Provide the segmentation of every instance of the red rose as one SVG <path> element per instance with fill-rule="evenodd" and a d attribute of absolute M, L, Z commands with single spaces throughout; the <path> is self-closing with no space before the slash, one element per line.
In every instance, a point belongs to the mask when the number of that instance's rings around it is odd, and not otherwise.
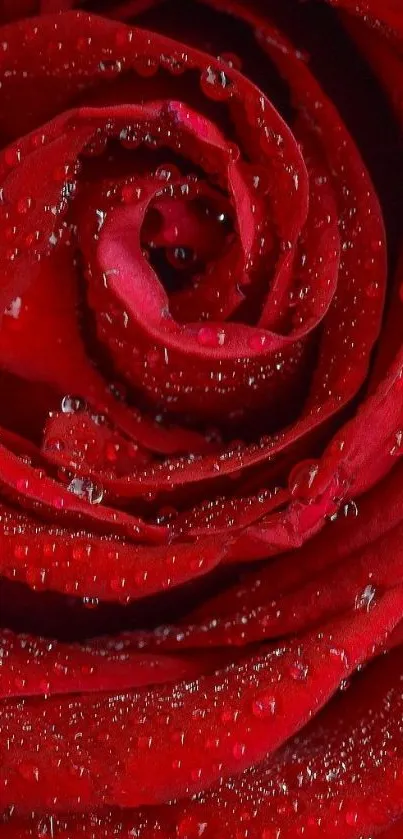
<path fill-rule="evenodd" d="M 153 0 L 83 5 L 103 16 L 70 10 L 74 2 L 2 2 L 2 20 L 35 15 L 0 28 L 0 257 L 3 319 L 0 334 L 0 473 L 1 717 L 0 766 L 1 838 L 316 839 L 401 835 L 403 811 L 402 689 L 403 671 L 403 418 L 401 141 L 403 12 L 401 0 L 333 0 L 331 5 L 283 0 Z"/>

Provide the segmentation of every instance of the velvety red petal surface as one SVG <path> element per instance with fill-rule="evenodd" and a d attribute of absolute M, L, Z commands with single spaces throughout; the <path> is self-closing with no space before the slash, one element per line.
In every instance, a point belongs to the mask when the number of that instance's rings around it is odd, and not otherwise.
<path fill-rule="evenodd" d="M 2 1 L 0 11 L 0 832 L 4 839 L 134 837 L 141 839 L 294 839 L 399 837 L 403 829 L 401 733 L 403 661 L 403 354 L 402 195 L 403 9 L 397 0 L 336 0 L 302 3 L 291 0 L 90 0 L 80 3 L 70 0 Z"/>

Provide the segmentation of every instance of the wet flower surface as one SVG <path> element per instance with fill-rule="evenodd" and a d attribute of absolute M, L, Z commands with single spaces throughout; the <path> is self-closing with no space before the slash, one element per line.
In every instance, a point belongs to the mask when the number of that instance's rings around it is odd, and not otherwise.
<path fill-rule="evenodd" d="M 66 0 L 0 2 L 0 261 L 1 265 L 0 392 L 0 831 L 2 839 L 110 839 L 294 839 L 400 837 L 403 817 L 403 462 L 402 234 L 403 8 L 401 0 L 307 0 L 142 0 L 76 3 Z"/>

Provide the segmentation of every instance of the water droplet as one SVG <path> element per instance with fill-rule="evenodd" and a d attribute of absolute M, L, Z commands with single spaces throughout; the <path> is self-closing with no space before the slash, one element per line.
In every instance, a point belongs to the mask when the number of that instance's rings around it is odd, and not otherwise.
<path fill-rule="evenodd" d="M 124 26 L 116 33 L 115 37 L 115 41 L 118 47 L 124 47 L 131 43 L 133 39 L 133 31 Z"/>
<path fill-rule="evenodd" d="M 191 248 L 184 247 L 166 248 L 166 254 L 168 262 L 176 269 L 183 270 L 189 267 L 195 259 L 195 254 Z"/>
<path fill-rule="evenodd" d="M 301 661 L 295 661 L 290 667 L 289 671 L 291 678 L 295 681 L 305 681 L 308 675 L 309 667 Z"/>
<path fill-rule="evenodd" d="M 351 500 L 344 504 L 343 507 L 343 515 L 346 517 L 357 517 L 359 513 L 359 509 L 358 506 L 355 501 Z"/>
<path fill-rule="evenodd" d="M 102 486 L 93 482 L 86 478 L 76 477 L 71 480 L 68 486 L 68 490 L 72 493 L 94 505 L 101 503 L 104 493 Z"/>
<path fill-rule="evenodd" d="M 274 696 L 268 695 L 262 695 L 255 699 L 252 704 L 252 709 L 253 715 L 259 718 L 263 718 L 272 716 L 276 710 L 276 700 Z"/>
<path fill-rule="evenodd" d="M 78 396 L 67 395 L 63 397 L 61 404 L 61 408 L 62 412 L 67 414 L 80 412 L 85 410 L 87 406 L 85 400 Z"/>
<path fill-rule="evenodd" d="M 355 608 L 358 610 L 363 610 L 369 612 L 376 604 L 376 590 L 374 586 L 369 583 L 357 596 L 355 600 Z"/>
<path fill-rule="evenodd" d="M 141 77 L 145 78 L 149 78 L 155 75 L 158 71 L 158 63 L 155 58 L 143 56 L 136 58 L 134 65 L 134 69 Z"/>
<path fill-rule="evenodd" d="M 24 780 L 29 781 L 35 780 L 39 782 L 39 768 L 33 764 L 27 762 L 19 764 L 19 770 L 20 774 Z"/>
<path fill-rule="evenodd" d="M 197 339 L 200 344 L 205 347 L 217 348 L 221 346 L 225 343 L 225 333 L 223 329 L 219 328 L 219 329 L 207 326 L 200 328 L 197 334 Z"/>
<path fill-rule="evenodd" d="M 111 441 L 107 441 L 104 448 L 105 458 L 109 463 L 115 463 L 118 459 L 120 448 L 119 442 Z"/>
<path fill-rule="evenodd" d="M 202 836 L 205 831 L 207 826 L 207 822 L 200 822 L 195 816 L 189 815 L 181 819 L 176 826 L 176 834 L 179 839 L 197 839 Z"/>
<path fill-rule="evenodd" d="M 231 80 L 225 71 L 213 67 L 210 64 L 202 73 L 200 82 L 202 90 L 207 97 L 217 101 L 221 101 L 227 99 L 230 95 L 232 91 L 232 84 Z"/>
<path fill-rule="evenodd" d="M 349 661 L 347 653 L 345 649 L 341 647 L 330 647 L 329 654 L 332 658 L 340 660 L 343 665 L 346 669 L 349 667 Z"/>
<path fill-rule="evenodd" d="M 178 509 L 168 505 L 158 510 L 156 518 L 156 524 L 160 525 L 164 525 L 174 520 L 178 515 Z"/>
<path fill-rule="evenodd" d="M 19 560 L 25 559 L 28 555 L 29 551 L 28 545 L 22 545 L 18 544 L 14 546 L 13 553 L 15 558 Z"/>
<path fill-rule="evenodd" d="M 268 172 L 264 167 L 258 168 L 255 167 L 253 173 L 251 177 L 251 184 L 253 188 L 258 194 L 262 196 L 266 195 L 269 191 L 271 186 L 270 178 Z"/>
<path fill-rule="evenodd" d="M 267 343 L 267 338 L 266 334 L 262 333 L 254 332 L 250 337 L 248 342 L 251 349 L 256 351 L 263 350 Z"/>
<path fill-rule="evenodd" d="M 42 133 L 38 133 L 32 135 L 30 140 L 32 148 L 37 149 L 44 145 L 47 141 L 47 139 L 46 134 Z"/>
<path fill-rule="evenodd" d="M 4 160 L 8 166 L 13 167 L 19 164 L 21 160 L 21 152 L 19 148 L 13 146 L 6 149 L 4 153 Z"/>
<path fill-rule="evenodd" d="M 53 438 L 51 437 L 44 440 L 44 450 L 50 452 L 61 452 L 65 449 L 65 444 L 63 440 L 58 438 Z"/>
<path fill-rule="evenodd" d="M 228 52 L 223 52 L 220 57 L 230 68 L 233 68 L 237 70 L 241 70 L 242 66 L 242 62 L 239 56 L 234 53 Z"/>
<path fill-rule="evenodd" d="M 123 202 L 127 204 L 132 204 L 141 201 L 143 194 L 143 189 L 133 184 L 125 184 L 121 190 L 121 198 Z"/>
<path fill-rule="evenodd" d="M 122 68 L 122 62 L 119 60 L 109 59 L 111 60 L 104 60 L 99 62 L 98 67 L 104 78 L 113 78 L 121 72 Z"/>
<path fill-rule="evenodd" d="M 87 157 L 98 157 L 102 155 L 105 151 L 108 143 L 107 137 L 101 134 L 97 134 L 85 147 L 82 154 Z"/>
<path fill-rule="evenodd" d="M 173 75 L 179 75 L 183 73 L 186 66 L 187 56 L 183 53 L 181 57 L 176 57 L 175 55 L 171 55 L 161 54 L 160 59 L 161 67 L 169 72 Z"/>
<path fill-rule="evenodd" d="M 33 200 L 29 197 L 22 197 L 18 200 L 17 205 L 17 212 L 20 214 L 25 214 L 30 211 L 29 210 L 33 208 L 34 204 Z"/>
<path fill-rule="evenodd" d="M 345 820 L 347 824 L 348 825 L 352 827 L 356 825 L 358 821 L 358 813 L 355 811 L 347 811 L 345 815 Z"/>
<path fill-rule="evenodd" d="M 157 167 L 154 174 L 155 178 L 162 181 L 169 182 L 179 178 L 180 176 L 180 172 L 178 168 L 174 165 L 169 163 L 170 164 L 163 164 Z"/>
<path fill-rule="evenodd" d="M 85 596 L 82 598 L 82 602 L 85 608 L 89 609 L 89 610 L 97 608 L 99 604 L 99 600 L 97 597 Z"/>
<path fill-rule="evenodd" d="M 242 743 L 235 743 L 232 750 L 234 758 L 238 760 L 239 760 L 245 755 L 246 751 L 246 745 Z"/>
<path fill-rule="evenodd" d="M 22 305 L 22 297 L 15 297 L 10 303 L 4 310 L 4 314 L 9 317 L 16 319 L 20 316 Z"/>
<path fill-rule="evenodd" d="M 92 37 L 81 37 L 81 36 L 77 39 L 76 43 L 76 47 L 79 52 L 86 52 L 91 44 L 92 39 L 90 38 Z"/>
<path fill-rule="evenodd" d="M 291 472 L 289 480 L 289 487 L 292 496 L 296 496 L 309 501 L 312 500 L 315 482 L 319 473 L 319 463 L 313 461 L 311 462 L 307 461 L 297 465 Z"/>
<path fill-rule="evenodd" d="M 368 297 L 371 299 L 376 299 L 383 295 L 383 289 L 381 284 L 376 281 L 372 281 L 374 282 L 370 282 L 366 289 L 367 298 Z"/>
<path fill-rule="evenodd" d="M 393 444 L 390 450 L 390 454 L 395 457 L 395 456 L 399 456 L 403 454 L 403 430 L 398 430 L 395 435 L 393 440 Z"/>
<path fill-rule="evenodd" d="M 223 211 L 219 211 L 216 216 L 217 222 L 221 225 L 228 225 L 230 222 L 230 218 L 229 214 Z"/>
<path fill-rule="evenodd" d="M 232 723 L 235 721 L 236 717 L 236 713 L 234 710 L 230 709 L 224 709 L 221 714 L 221 721 L 224 723 Z"/>

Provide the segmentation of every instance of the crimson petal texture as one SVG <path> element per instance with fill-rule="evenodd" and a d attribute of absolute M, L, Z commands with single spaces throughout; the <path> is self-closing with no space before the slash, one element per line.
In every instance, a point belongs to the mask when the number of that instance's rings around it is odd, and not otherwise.
<path fill-rule="evenodd" d="M 86 0 L 0 1 L 0 749 L 0 834 L 6 838 L 134 837 L 141 839 L 305 839 L 399 836 L 402 828 L 401 729 L 403 614 L 403 526 L 402 165 L 401 161 L 403 12 L 397 0 L 332 0 L 310 4 L 289 0 Z"/>
<path fill-rule="evenodd" d="M 53 828 L 55 835 L 74 838 L 87 835 L 129 837 L 135 830 L 138 836 L 197 836 L 203 826 L 203 834 L 210 838 L 223 834 L 255 837 L 280 835 L 291 839 L 296 836 L 325 837 L 336 831 L 342 839 L 353 839 L 365 835 L 381 835 L 391 839 L 400 836 L 401 823 L 394 824 L 384 832 L 384 827 L 398 819 L 402 811 L 401 794 L 401 709 L 402 651 L 401 647 L 388 657 L 377 661 L 319 715 L 306 729 L 279 752 L 274 761 L 267 761 L 239 778 L 232 779 L 191 802 L 146 811 L 106 814 L 103 810 L 80 817 L 40 817 L 6 821 L 3 829 L 6 839 L 18 835 L 23 839 L 40 835 L 40 830 Z M 359 741 L 364 728 L 365 740 Z"/>
<path fill-rule="evenodd" d="M 49 699 L 44 709 L 43 702 L 33 699 L 7 704 L 4 715 L 4 735 L 7 746 L 0 749 L 7 774 L 2 769 L 5 804 L 27 810 L 52 806 L 58 810 L 94 807 L 97 803 L 130 806 L 156 803 L 199 790 L 262 759 L 309 719 L 352 671 L 369 657 L 401 619 L 403 590 L 398 588 L 383 597 L 371 613 L 351 615 L 320 633 L 262 655 L 255 656 L 199 683 L 184 683 L 172 689 L 153 690 L 152 694 L 124 695 L 95 698 L 83 695 L 78 701 Z M 266 694 L 273 696 L 271 718 L 254 710 Z M 220 728 L 223 722 L 231 723 L 230 736 L 221 741 Z M 215 751 L 203 750 L 213 734 L 217 740 Z M 36 746 L 38 734 L 47 748 L 38 754 Z M 282 707 L 282 722 L 274 714 L 277 707 Z M 20 723 L 28 736 L 18 737 Z M 70 721 L 66 729 L 66 710 Z M 151 770 L 157 760 L 158 770 Z M 74 770 L 79 766 L 78 777 Z"/>

